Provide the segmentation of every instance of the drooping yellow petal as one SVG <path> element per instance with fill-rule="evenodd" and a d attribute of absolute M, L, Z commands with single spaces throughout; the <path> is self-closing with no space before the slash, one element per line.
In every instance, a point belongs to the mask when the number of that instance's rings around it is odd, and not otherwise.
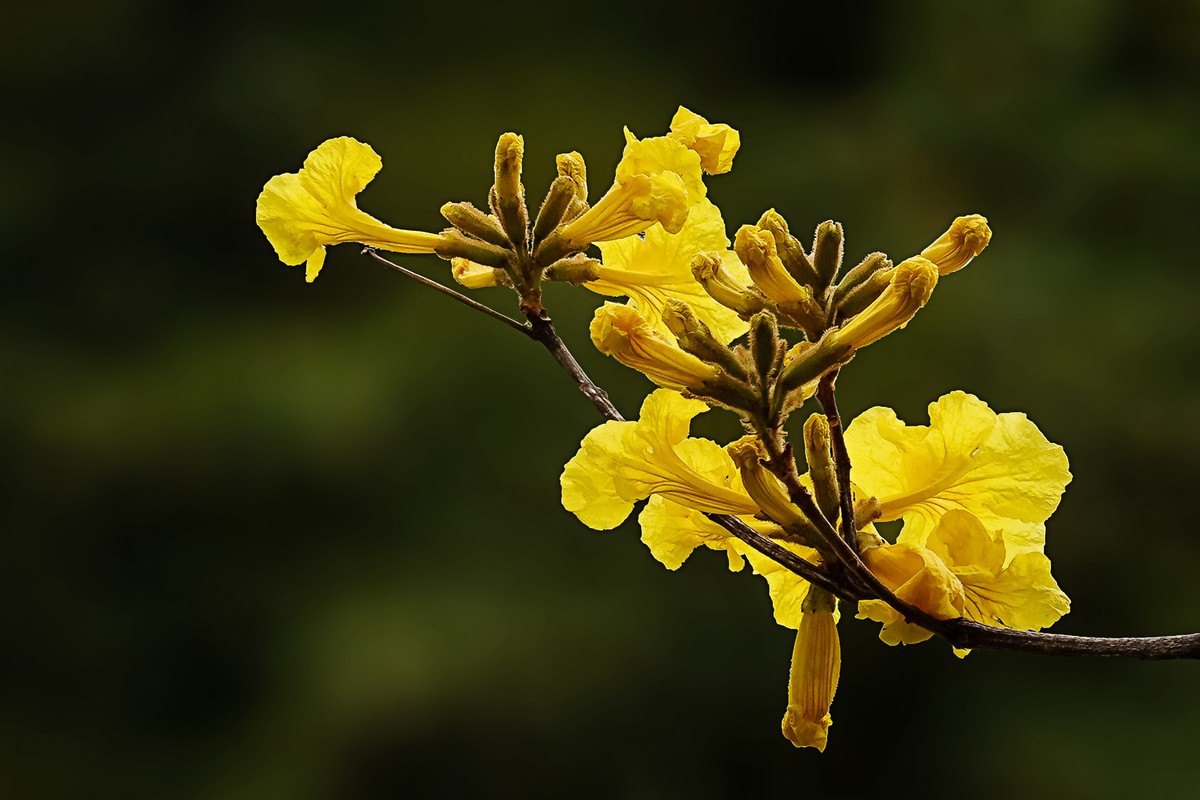
<path fill-rule="evenodd" d="M 862 554 L 864 563 L 897 598 L 939 619 L 950 619 L 962 616 L 964 600 L 962 585 L 945 564 L 934 554 L 925 548 L 901 543 L 866 548 Z M 905 621 L 901 614 L 881 600 L 864 601 L 859 604 L 859 617 L 884 623 L 879 638 L 889 645 L 919 643 L 930 638 L 932 633 L 917 625 Z"/>
<path fill-rule="evenodd" d="M 989 532 L 975 515 L 955 509 L 946 513 L 929 537 L 928 548 L 941 559 L 962 584 L 964 593 L 964 616 L 982 624 L 1024 630 L 1038 630 L 1051 626 L 1070 610 L 1070 602 L 1051 575 L 1049 559 L 1041 552 L 1022 553 L 1008 560 L 1002 531 Z"/>
<path fill-rule="evenodd" d="M 357 208 L 356 197 L 381 169 L 382 161 L 370 146 L 348 137 L 341 137 L 324 142 L 308 155 L 300 172 L 277 175 L 267 182 L 257 201 L 256 220 L 282 262 L 291 266 L 307 262 L 306 279 L 312 282 L 324 264 L 324 247 L 331 244 L 354 242 L 401 253 L 432 253 L 443 240 L 436 234 L 392 228 Z"/>
<path fill-rule="evenodd" d="M 713 124 L 681 105 L 671 121 L 669 137 L 677 140 L 700 155 L 702 169 L 711 174 L 720 174 L 728 172 L 732 166 L 733 159 L 740 146 L 740 133 L 727 124 Z"/>
<path fill-rule="evenodd" d="M 777 562 L 747 547 L 743 552 L 755 573 L 762 576 L 767 582 L 775 620 L 781 626 L 793 629 L 799 628 L 802 617 L 802 605 L 811 587 L 808 582 Z M 811 563 L 817 563 L 819 559 L 815 550 L 788 542 L 778 543 Z"/>
<path fill-rule="evenodd" d="M 1009 560 L 1023 552 L 1040 552 L 1044 544 L 1044 523 L 1056 508 L 1071 477 L 1063 449 L 1049 441 L 1023 413 L 997 414 L 978 398 L 962 392 L 952 392 L 929 406 L 930 426 L 907 426 L 889 408 L 871 408 L 851 424 L 845 434 L 855 482 L 864 493 L 880 499 L 883 521 L 902 519 L 906 522 L 900 541 L 923 546 L 935 525 L 948 510 L 959 509 L 973 513 L 988 530 L 1003 530 Z"/>
<path fill-rule="evenodd" d="M 670 234 L 660 226 L 651 228 L 642 236 L 637 235 L 598 244 L 603 258 L 599 280 L 584 284 L 586 288 L 606 296 L 628 296 L 647 323 L 665 333 L 669 332 L 663 321 L 663 313 L 669 300 L 674 299 L 687 303 L 699 319 L 707 325 L 716 337 L 727 343 L 746 332 L 748 326 L 738 315 L 713 299 L 693 275 L 691 265 L 696 256 L 702 252 L 727 250 L 729 243 L 719 209 L 705 198 L 690 209 L 686 222 L 677 234 Z M 734 259 L 735 278 L 747 280 L 745 268 Z"/>
<path fill-rule="evenodd" d="M 673 391 L 659 390 L 652 393 L 643 404 L 641 418 L 634 422 L 607 422 L 588 433 L 576 455 L 566 465 L 561 480 L 563 505 L 589 527 L 602 530 L 614 528 L 628 516 L 637 501 L 657 494 L 685 506 L 707 512 L 750 516 L 758 511 L 748 496 L 732 487 L 736 469 L 720 447 L 709 440 L 686 439 L 691 418 L 707 409 L 706 403 L 687 399 Z M 723 458 L 727 462 L 724 468 L 729 481 L 714 481 L 711 477 Z M 692 464 L 700 464 L 700 472 Z"/>
<path fill-rule="evenodd" d="M 703 546 L 726 553 L 730 571 L 738 573 L 744 566 L 740 542 L 723 528 L 710 521 L 703 513 L 655 495 L 650 497 L 638 519 L 641 527 L 641 539 L 656 560 L 672 571 L 680 567 L 697 547 Z M 743 517 L 743 521 L 751 522 L 753 518 Z"/>
<path fill-rule="evenodd" d="M 782 721 L 782 731 L 785 737 L 797 747 L 812 747 L 824 752 L 831 723 L 830 709 L 840 675 L 840 644 L 833 610 L 814 610 L 803 613 L 794 647 L 789 680 L 787 709 Z"/>

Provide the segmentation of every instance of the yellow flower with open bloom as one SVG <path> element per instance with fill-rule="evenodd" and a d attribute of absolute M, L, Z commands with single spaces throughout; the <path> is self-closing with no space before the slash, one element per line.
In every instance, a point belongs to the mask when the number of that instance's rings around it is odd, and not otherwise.
<path fill-rule="evenodd" d="M 693 259 L 702 252 L 729 252 L 729 270 L 738 278 L 746 280 L 746 271 L 728 249 L 729 243 L 719 209 L 705 198 L 692 208 L 685 224 L 677 234 L 671 234 L 660 227 L 651 228 L 642 236 L 637 235 L 599 244 L 602 257 L 598 280 L 583 284 L 586 288 L 606 296 L 627 296 L 646 322 L 665 334 L 669 332 L 663 320 L 663 313 L 671 299 L 685 302 L 722 342 L 729 342 L 746 332 L 747 324 L 735 313 L 713 299 L 695 279 L 691 267 Z"/>
<path fill-rule="evenodd" d="M 690 208 L 704 200 L 707 191 L 703 181 L 703 157 L 693 146 L 710 151 L 717 133 L 697 127 L 695 133 L 680 133 L 678 137 L 664 136 L 639 139 L 626 128 L 626 146 L 616 169 L 614 185 L 595 205 L 560 229 L 560 234 L 571 246 L 582 247 L 588 244 L 614 240 L 644 232 L 658 222 L 668 233 L 678 233 L 683 226 Z M 729 153 L 729 145 L 722 143 L 721 148 L 729 161 L 736 149 Z"/>
<path fill-rule="evenodd" d="M 716 526 L 718 534 L 696 531 L 698 526 L 686 510 L 751 517 L 759 510 L 742 488 L 737 470 L 727 452 L 712 440 L 687 437 L 691 419 L 709 408 L 703 401 L 687 399 L 673 391 L 657 390 L 646 397 L 638 421 L 606 422 L 587 433 L 577 454 L 566 464 L 561 480 L 563 506 L 591 528 L 599 530 L 613 529 L 628 517 L 636 502 L 654 496 L 642 516 L 643 538 L 656 558 L 674 570 L 696 546 L 703 545 L 730 551 L 731 568 L 742 564 L 726 533 Z"/>
<path fill-rule="evenodd" d="M 939 619 L 963 617 L 982 624 L 1024 630 L 1038 630 L 1050 626 L 1069 611 L 1070 603 L 1051 575 L 1049 559 L 1042 552 L 1009 553 L 1003 531 L 989 531 L 973 514 L 962 510 L 948 510 L 930 534 L 924 547 L 906 542 L 866 547 L 863 553 L 864 562 L 897 597 Z M 901 615 L 881 600 L 860 602 L 860 617 L 884 623 L 880 638 L 888 644 L 915 643 L 930 639 L 931 632 L 905 621 Z"/>
<path fill-rule="evenodd" d="M 899 420 L 893 410 L 880 407 L 869 409 L 852 422 L 844 434 L 852 466 L 852 479 L 863 495 L 880 499 L 881 521 L 904 520 L 901 542 L 923 546 L 944 513 L 957 509 L 970 512 L 990 531 L 1003 530 L 1009 558 L 1021 552 L 1041 552 L 1045 539 L 1045 522 L 1055 510 L 1071 477 L 1063 448 L 1048 441 L 1035 424 L 1022 413 L 996 413 L 979 399 L 962 391 L 950 393 L 929 406 L 930 426 L 909 426 Z"/>
<path fill-rule="evenodd" d="M 297 265 L 307 262 L 306 280 L 312 283 L 323 266 L 327 245 L 354 242 L 400 253 L 433 253 L 442 240 L 438 234 L 394 229 L 357 208 L 355 198 L 382 168 L 382 160 L 370 146 L 348 137 L 340 137 L 324 142 L 309 154 L 299 172 L 276 175 L 267 182 L 257 201 L 257 222 L 284 264 Z"/>
<path fill-rule="evenodd" d="M 720 372 L 716 367 L 681 349 L 674 342 L 649 324 L 634 307 L 608 302 L 596 310 L 590 330 L 593 343 L 603 353 L 644 374 L 660 386 L 673 389 L 700 391 L 720 377 Z"/>
<path fill-rule="evenodd" d="M 669 137 L 678 141 L 694 151 L 700 156 L 702 168 L 710 174 L 720 174 L 728 172 L 732 167 L 732 161 L 740 146 L 740 134 L 727 124 L 711 124 L 703 117 L 681 106 L 671 120 Z"/>

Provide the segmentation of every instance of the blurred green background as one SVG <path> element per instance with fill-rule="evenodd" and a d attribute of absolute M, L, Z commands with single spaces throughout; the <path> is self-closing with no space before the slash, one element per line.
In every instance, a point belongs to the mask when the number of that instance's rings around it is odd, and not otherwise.
<path fill-rule="evenodd" d="M 619 157 L 624 123 L 641 135 L 661 134 L 678 103 L 742 130 L 734 172 L 708 181 L 732 231 L 773 205 L 802 233 L 828 217 L 846 224 L 849 259 L 879 248 L 901 258 L 924 247 L 959 213 L 984 212 L 996 233 L 985 256 L 943 284 L 910 328 L 863 353 L 840 383 L 846 415 L 885 403 L 916 424 L 940 393 L 964 387 L 1000 410 L 1024 410 L 1069 454 L 1075 479 L 1049 529 L 1049 554 L 1075 608 L 1056 630 L 1117 636 L 1200 630 L 1200 551 L 1192 516 L 1200 465 L 1200 282 L 1195 243 L 1200 197 L 1200 5 L 1184 2 L 830 3 L 793 28 L 750 6 L 366 4 L 215 2 L 197 6 L 121 0 L 54 7 L 27 3 L 6 11 L 0 58 L 7 121 L 0 130 L 0 234 L 8 267 L 0 299 L 0 593 L 0 795 L 15 798 L 725 797 L 740 796 L 1186 797 L 1199 783 L 1200 666 L 979 653 L 959 663 L 941 643 L 888 649 L 869 623 L 843 624 L 844 668 L 828 753 L 795 750 L 779 734 L 792 636 L 772 622 L 763 581 L 725 572 L 723 556 L 700 552 L 678 574 L 665 572 L 638 541 L 633 522 L 605 535 L 586 529 L 558 506 L 557 475 L 597 416 L 536 346 L 359 256 L 353 245 L 335 249 L 315 286 L 278 262 L 254 223 L 254 198 L 270 175 L 297 169 L 308 151 L 332 135 L 351 134 L 377 147 L 386 168 L 360 199 L 363 208 L 400 227 L 438 229 L 444 200 L 484 201 L 496 135 L 511 129 L 525 134 L 529 193 L 540 199 L 558 151 L 584 151 L 598 194 Z M 590 349 L 585 332 L 597 296 L 564 289 L 547 298 L 565 336 L 624 411 L 633 414 L 650 384 Z M 714 411 L 696 426 L 708 436 L 733 437 L 736 423 Z M 431 256 L 400 261 L 444 280 L 447 266 Z M 508 294 L 477 294 L 512 311 Z"/>

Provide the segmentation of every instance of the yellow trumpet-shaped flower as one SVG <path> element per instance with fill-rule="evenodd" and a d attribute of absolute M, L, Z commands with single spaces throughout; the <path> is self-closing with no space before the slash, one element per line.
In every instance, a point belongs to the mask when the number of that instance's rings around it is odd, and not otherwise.
<path fill-rule="evenodd" d="M 807 598 L 794 645 L 788 689 L 788 704 L 782 723 L 782 731 L 785 737 L 797 747 L 812 747 L 824 752 L 831 723 L 830 709 L 840 675 L 840 643 L 837 630 L 833 598 L 823 591 L 813 591 Z"/>
<path fill-rule="evenodd" d="M 938 280 L 938 270 L 935 264 L 920 255 L 906 260 L 892 269 L 890 283 L 887 289 L 863 311 L 852 318 L 837 331 L 837 340 L 858 349 L 872 343 L 894 331 L 903 328 L 929 299 Z"/>
<path fill-rule="evenodd" d="M 922 546 L 944 514 L 955 509 L 971 512 L 989 530 L 1003 530 L 1010 559 L 1015 553 L 1041 551 L 1045 540 L 1044 523 L 1055 510 L 1071 477 L 1063 448 L 1050 442 L 1023 413 L 995 413 L 981 400 L 963 392 L 951 392 L 929 406 L 930 426 L 908 426 L 891 409 L 876 407 L 861 414 L 846 430 L 845 436 L 852 466 L 852 476 L 862 495 L 878 497 L 883 521 L 902 519 L 905 524 L 899 541 Z"/>
<path fill-rule="evenodd" d="M 929 536 L 925 547 L 904 542 L 870 547 L 863 551 L 864 562 L 899 598 L 938 619 L 965 617 L 981 624 L 1024 630 L 1038 630 L 1050 626 L 1069 611 L 1070 601 L 1051 576 L 1049 559 L 1040 552 L 1008 554 L 1003 531 L 988 531 L 975 515 L 959 509 L 947 512 Z M 860 616 L 883 623 L 880 639 L 890 644 L 921 642 L 931 637 L 931 632 L 905 621 L 900 614 L 880 600 L 860 603 Z"/>
<path fill-rule="evenodd" d="M 956 218 L 949 229 L 940 237 L 922 251 L 920 255 L 936 264 L 941 275 L 947 275 L 964 267 L 988 245 L 992 234 L 986 219 L 980 215 L 970 215 Z"/>
<path fill-rule="evenodd" d="M 698 318 L 707 325 L 716 337 L 727 343 L 746 332 L 748 326 L 738 315 L 713 299 L 693 275 L 690 264 L 697 255 L 705 251 L 727 252 L 729 243 L 719 209 L 706 199 L 693 206 L 682 229 L 672 235 L 661 227 L 653 227 L 642 236 L 637 235 L 599 244 L 602 260 L 598 280 L 583 284 L 588 289 L 607 296 L 628 296 L 646 322 L 664 334 L 668 332 L 662 315 L 671 299 L 687 303 Z M 745 269 L 730 253 L 731 271 L 738 278 L 746 280 Z"/>
<path fill-rule="evenodd" d="M 740 146 L 740 133 L 727 124 L 711 124 L 703 117 L 680 105 L 670 124 L 669 137 L 680 142 L 697 153 L 700 157 L 702 169 L 711 174 L 721 174 L 730 171 L 733 159 Z"/>
<path fill-rule="evenodd" d="M 443 240 L 438 234 L 394 229 L 357 208 L 355 198 L 382 168 L 382 160 L 370 146 L 348 137 L 339 137 L 325 142 L 309 154 L 299 172 L 277 175 L 267 182 L 257 201 L 257 222 L 283 263 L 290 265 L 307 263 L 306 280 L 312 283 L 323 266 L 327 245 L 354 242 L 400 253 L 432 253 Z"/>
<path fill-rule="evenodd" d="M 604 423 L 588 433 L 576 455 L 566 464 L 561 480 L 563 506 L 588 526 L 602 531 L 614 528 L 628 517 L 637 501 L 654 496 L 642 515 L 643 537 L 655 557 L 671 569 L 677 569 L 694 547 L 704 544 L 715 549 L 730 550 L 731 568 L 742 563 L 727 533 L 708 522 L 717 532 L 696 523 L 690 512 L 720 513 L 752 517 L 759 509 L 745 493 L 732 460 L 723 448 L 710 440 L 687 437 L 691 419 L 708 408 L 704 402 L 684 398 L 676 392 L 658 389 L 646 398 L 638 421 Z"/>
<path fill-rule="evenodd" d="M 649 325 L 637 310 L 631 306 L 609 302 L 597 309 L 590 330 L 593 343 L 602 353 L 615 357 L 618 361 L 643 373 L 658 385 L 671 389 L 700 391 L 722 375 L 718 368 L 681 349 L 671 340 Z"/>

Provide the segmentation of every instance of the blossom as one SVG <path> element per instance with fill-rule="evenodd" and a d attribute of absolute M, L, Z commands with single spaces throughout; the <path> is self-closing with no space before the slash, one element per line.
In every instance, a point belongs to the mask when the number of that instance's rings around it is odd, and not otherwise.
<path fill-rule="evenodd" d="M 563 505 L 590 527 L 602 530 L 614 528 L 629 515 L 635 502 L 655 494 L 703 512 L 754 515 L 759 509 L 740 488 L 736 468 L 725 450 L 710 440 L 687 437 L 691 419 L 709 408 L 703 401 L 689 399 L 669 390 L 656 390 L 645 399 L 638 421 L 607 421 L 587 434 L 578 453 L 566 465 L 562 478 Z"/>
<path fill-rule="evenodd" d="M 813 592 L 811 597 L 824 596 L 824 602 L 812 603 L 806 602 L 794 644 L 788 688 L 788 703 L 781 725 L 784 736 L 797 747 L 813 747 L 822 753 L 826 746 L 831 717 L 829 712 L 840 675 L 840 645 L 832 599 L 823 592 Z"/>
<path fill-rule="evenodd" d="M 700 391 L 720 378 L 720 369 L 677 347 L 674 341 L 649 325 L 635 307 L 609 302 L 596 310 L 590 330 L 593 342 L 602 353 L 613 356 L 622 363 L 643 373 L 658 385 L 671 389 Z"/>
<path fill-rule="evenodd" d="M 382 168 L 382 160 L 370 146 L 349 137 L 340 137 L 324 142 L 309 154 L 299 172 L 276 175 L 267 182 L 257 200 L 257 222 L 283 263 L 290 265 L 307 263 L 306 280 L 312 283 L 323 266 L 327 245 L 354 242 L 400 253 L 432 253 L 443 240 L 438 234 L 392 228 L 358 209 L 355 198 Z"/>
<path fill-rule="evenodd" d="M 653 227 L 642 236 L 637 235 L 598 244 L 602 257 L 598 280 L 583 284 L 588 289 L 607 296 L 626 296 L 649 325 L 665 333 L 667 329 L 662 317 L 669 300 L 674 299 L 687 303 L 698 318 L 708 326 L 716 337 L 727 343 L 746 332 L 748 326 L 738 315 L 713 299 L 693 275 L 691 265 L 697 255 L 707 252 L 726 253 L 730 271 L 739 279 L 746 280 L 746 270 L 728 250 L 729 242 L 719 209 L 705 198 L 691 208 L 685 223 L 677 233 L 671 234 L 660 226 Z"/>
<path fill-rule="evenodd" d="M 959 390 L 944 396 L 929 406 L 930 426 L 908 426 L 891 409 L 876 407 L 863 413 L 846 429 L 845 438 L 852 466 L 852 479 L 863 495 L 880 499 L 881 521 L 904 520 L 901 542 L 923 546 L 942 516 L 952 510 L 967 510 L 990 531 L 1003 531 L 1009 559 L 1021 552 L 1041 552 L 1045 539 L 1045 522 L 1055 510 L 1071 477 L 1063 448 L 1050 442 L 1024 413 L 994 413 L 983 401 Z"/>
<path fill-rule="evenodd" d="M 727 173 L 732 167 L 732 161 L 740 146 L 740 133 L 727 124 L 711 124 L 703 117 L 681 106 L 671 120 L 669 137 L 678 141 L 694 151 L 700 156 L 702 169 L 711 174 Z"/>
<path fill-rule="evenodd" d="M 867 548 L 862 555 L 866 564 L 898 598 L 939 619 L 965 617 L 981 624 L 1024 630 L 1039 630 L 1053 624 L 1069 611 L 1070 603 L 1051 575 L 1049 559 L 1041 552 L 1009 554 L 1003 530 L 989 531 L 977 517 L 964 510 L 950 510 L 940 520 L 923 546 L 904 541 Z M 884 623 L 880 639 L 890 644 L 922 642 L 933 635 L 927 630 L 905 621 L 901 615 L 881 600 L 862 601 L 859 616 Z"/>
<path fill-rule="evenodd" d="M 904 327 L 920 309 L 927 303 L 938 280 L 938 270 L 935 264 L 919 255 L 906 260 L 892 269 L 888 288 L 864 310 L 852 318 L 837 331 L 837 340 L 858 349 L 874 342 L 886 335 Z"/>

